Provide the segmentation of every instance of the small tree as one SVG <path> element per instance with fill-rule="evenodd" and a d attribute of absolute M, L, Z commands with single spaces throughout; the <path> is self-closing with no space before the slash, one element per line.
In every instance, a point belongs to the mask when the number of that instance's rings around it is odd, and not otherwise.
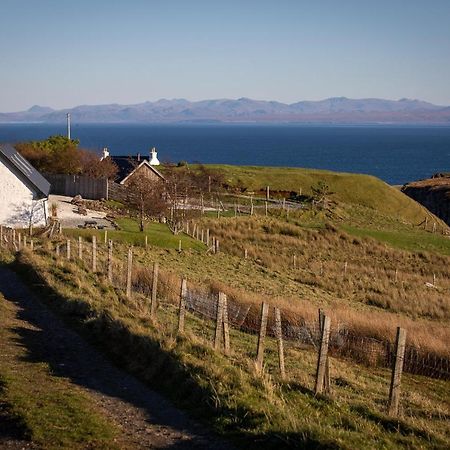
<path fill-rule="evenodd" d="M 141 173 L 136 173 L 131 179 L 127 187 L 127 202 L 132 208 L 136 210 L 139 220 L 139 228 L 142 233 L 144 230 L 144 222 L 147 217 L 162 217 L 167 209 L 167 203 L 165 194 L 164 183 L 162 180 L 150 180 L 148 177 Z"/>
<path fill-rule="evenodd" d="M 328 203 L 328 198 L 332 193 L 330 190 L 329 186 L 324 182 L 323 181 L 319 181 L 316 185 L 311 187 L 313 200 L 313 204 L 322 207 L 326 207 Z"/>

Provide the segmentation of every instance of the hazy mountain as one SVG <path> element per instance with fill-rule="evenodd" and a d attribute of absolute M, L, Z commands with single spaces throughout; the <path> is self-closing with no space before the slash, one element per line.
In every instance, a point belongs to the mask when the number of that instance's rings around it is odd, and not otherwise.
<path fill-rule="evenodd" d="M 35 105 L 26 111 L 10 113 L 0 113 L 0 122 L 39 122 L 50 123 L 66 121 L 66 114 L 70 112 L 73 123 L 162 123 L 197 122 L 254 122 L 281 123 L 291 122 L 314 123 L 357 123 L 440 124 L 450 125 L 450 107 L 439 106 L 419 100 L 401 99 L 397 101 L 372 98 L 364 99 L 351 99 L 343 97 L 339 97 L 316 101 L 301 101 L 290 104 L 273 101 L 252 100 L 248 98 L 232 99 L 215 99 L 192 102 L 184 99 L 161 99 L 157 101 L 130 105 L 111 104 L 105 105 L 82 105 L 69 109 L 59 110 Z"/>

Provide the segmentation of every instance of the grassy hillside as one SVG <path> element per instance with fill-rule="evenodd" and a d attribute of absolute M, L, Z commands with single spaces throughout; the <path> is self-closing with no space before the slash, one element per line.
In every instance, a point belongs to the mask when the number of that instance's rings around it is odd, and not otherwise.
<path fill-rule="evenodd" d="M 264 190 L 267 185 L 273 191 L 293 191 L 307 195 L 311 194 L 311 187 L 322 181 L 328 185 L 333 194 L 332 198 L 346 204 L 363 206 L 375 210 L 381 214 L 399 219 L 408 223 L 417 224 L 421 223 L 427 215 L 431 218 L 435 217 L 419 204 L 408 197 L 395 188 L 390 186 L 374 176 L 358 174 L 342 173 L 313 169 L 243 166 L 219 165 L 210 165 L 206 167 L 220 171 L 224 175 L 226 184 L 236 187 L 243 187 L 250 191 L 257 191 Z"/>
<path fill-rule="evenodd" d="M 389 388 L 389 370 L 368 368 L 334 358 L 330 360 L 333 391 L 331 397 L 315 396 L 312 390 L 316 358 L 314 352 L 288 347 L 286 355 L 288 380 L 281 382 L 277 374 L 275 341 L 268 339 L 265 369 L 263 376 L 256 374 L 252 361 L 255 356 L 256 337 L 236 330 L 231 333 L 232 351 L 230 357 L 211 349 L 213 325 L 188 313 L 185 335 L 176 337 L 177 309 L 162 296 L 156 320 L 150 320 L 148 313 L 148 299 L 136 294 L 132 300 L 126 299 L 121 290 L 114 289 L 101 274 L 91 274 L 83 264 L 55 259 L 45 250 L 19 255 L 19 270 L 38 283 L 48 302 L 82 331 L 95 339 L 116 362 L 167 394 L 175 401 L 245 448 L 360 448 L 444 448 L 449 436 L 448 417 L 448 382 L 405 374 L 403 382 L 402 417 L 397 420 L 386 415 L 386 399 Z"/>

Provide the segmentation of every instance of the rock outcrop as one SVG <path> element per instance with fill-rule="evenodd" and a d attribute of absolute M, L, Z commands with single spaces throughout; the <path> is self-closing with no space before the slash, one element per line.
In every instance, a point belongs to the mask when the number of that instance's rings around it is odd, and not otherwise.
<path fill-rule="evenodd" d="M 450 225 L 450 173 L 437 173 L 432 178 L 409 183 L 402 186 L 402 191 L 407 195 L 421 204 L 449 225 Z"/>

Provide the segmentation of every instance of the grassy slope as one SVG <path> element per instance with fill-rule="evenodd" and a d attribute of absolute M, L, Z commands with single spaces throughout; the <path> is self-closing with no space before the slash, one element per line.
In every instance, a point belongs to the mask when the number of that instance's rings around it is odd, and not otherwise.
<path fill-rule="evenodd" d="M 114 429 L 101 414 L 95 411 L 89 398 L 67 380 L 53 375 L 47 363 L 38 363 L 28 360 L 25 346 L 15 343 L 20 340 L 15 327 L 22 327 L 23 323 L 15 319 L 15 306 L 11 303 L 7 303 L 0 293 L 0 345 L 1 349 L 0 362 L 0 404 L 8 413 L 2 419 L 14 426 L 16 438 L 28 440 L 44 448 L 97 448 L 102 449 L 119 448 L 115 442 L 119 430 Z"/>
<path fill-rule="evenodd" d="M 212 326 L 190 315 L 187 319 L 187 339 L 175 338 L 176 310 L 169 305 L 161 305 L 156 323 L 149 319 L 144 299 L 136 298 L 130 302 L 108 285 L 103 278 L 87 273 L 81 264 L 61 262 L 55 264 L 55 259 L 44 253 L 40 255 L 20 255 L 21 267 L 28 276 L 34 272 L 39 276 L 39 285 L 50 298 L 59 298 L 57 302 L 51 302 L 60 312 L 76 322 L 81 330 L 97 340 L 114 359 L 154 386 L 163 390 L 177 402 L 210 423 L 219 431 L 234 438 L 246 448 L 291 448 L 298 445 L 307 448 L 397 448 L 402 445 L 411 448 L 435 448 L 444 447 L 449 435 L 448 422 L 448 383 L 408 375 L 404 375 L 403 418 L 397 421 L 384 415 L 390 371 L 364 368 L 344 361 L 332 360 L 333 398 L 314 397 L 311 392 L 315 367 L 314 353 L 287 349 L 288 383 L 277 382 L 276 356 L 274 342 L 268 341 L 267 376 L 257 377 L 250 361 L 255 352 L 256 337 L 233 331 L 232 336 L 233 353 L 229 359 L 211 350 Z"/>
<path fill-rule="evenodd" d="M 219 165 L 208 165 L 208 167 L 218 170 L 224 174 L 226 182 L 232 186 L 242 186 L 250 190 L 256 191 L 263 190 L 268 184 L 272 190 L 294 191 L 299 192 L 301 187 L 303 194 L 311 194 L 311 187 L 322 181 L 328 185 L 336 200 L 344 203 L 364 206 L 375 210 L 384 215 L 395 217 L 405 222 L 417 224 L 423 221 L 426 215 L 433 217 L 425 208 L 396 189 L 388 185 L 379 179 L 370 175 L 352 174 L 310 169 Z"/>

